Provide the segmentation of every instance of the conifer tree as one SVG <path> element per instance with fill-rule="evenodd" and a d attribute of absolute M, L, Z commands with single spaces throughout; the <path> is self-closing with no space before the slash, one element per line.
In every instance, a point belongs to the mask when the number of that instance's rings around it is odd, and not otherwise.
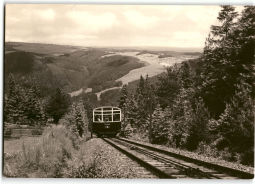
<path fill-rule="evenodd" d="M 24 119 L 24 107 L 25 107 L 23 95 L 23 91 L 21 87 L 17 84 L 16 83 L 13 74 L 10 74 L 8 77 L 8 84 L 9 88 L 8 93 L 5 99 L 4 112 L 4 116 L 7 121 L 11 123 L 16 123 L 21 124 Z"/>
<path fill-rule="evenodd" d="M 139 82 L 138 86 L 137 87 L 135 95 L 135 99 L 137 104 L 137 111 L 136 115 L 138 115 L 134 118 L 136 118 L 136 121 L 133 123 L 136 123 L 136 128 L 140 129 L 141 128 L 144 126 L 147 115 L 147 114 L 144 107 L 145 107 L 145 90 L 145 81 L 143 77 L 144 76 L 141 76 Z"/>
<path fill-rule="evenodd" d="M 192 82 L 193 77 L 191 73 L 191 71 L 188 64 L 186 63 L 188 62 L 183 62 L 180 68 L 181 69 L 178 69 L 177 77 L 178 81 L 180 84 L 181 88 L 187 89 L 188 88 L 192 87 L 193 81 Z"/>
<path fill-rule="evenodd" d="M 126 117 L 127 119 L 127 114 L 126 116 L 127 110 L 127 106 L 128 96 L 127 85 L 123 85 L 123 86 L 120 93 L 122 94 L 120 94 L 119 107 L 121 108 L 123 117 L 122 122 L 122 132 L 124 131 L 128 123 Z"/>
<path fill-rule="evenodd" d="M 123 85 L 123 86 L 120 93 L 121 93 L 120 99 L 119 102 L 119 106 L 120 108 L 124 108 L 126 105 L 128 96 L 127 85 Z"/>
<path fill-rule="evenodd" d="M 244 82 L 239 85 L 237 85 L 237 89 L 231 101 L 227 104 L 224 112 L 217 121 L 211 121 L 211 131 L 217 132 L 218 138 L 217 145 L 219 149 L 227 148 L 232 153 L 240 153 L 242 157 L 241 163 L 253 165 L 254 159 L 253 161 L 254 137 L 254 100 L 251 95 L 251 87 L 246 83 Z"/>
<path fill-rule="evenodd" d="M 189 107 L 191 108 L 186 110 L 190 112 L 189 117 L 186 121 L 190 122 L 189 123 L 189 125 L 187 127 L 187 138 L 185 147 L 189 150 L 193 150 L 197 149 L 200 142 L 207 142 L 207 144 L 210 140 L 210 136 L 208 127 L 208 123 L 210 119 L 210 115 L 208 111 L 203 102 L 202 98 L 200 96 L 195 102 L 195 108 Z"/>
<path fill-rule="evenodd" d="M 136 124 L 137 122 L 137 128 L 143 130 L 150 129 L 151 127 L 151 121 L 151 117 L 156 105 L 155 91 L 154 86 L 150 84 L 148 78 L 148 74 L 145 79 L 141 76 L 137 89 L 135 97 L 136 97 L 137 105 L 137 115 L 136 120 L 137 118 Z"/>
<path fill-rule="evenodd" d="M 27 118 L 29 124 L 33 126 L 34 125 L 40 125 L 43 120 L 44 116 L 42 110 L 42 108 L 40 104 L 39 99 L 36 95 L 36 93 L 35 88 L 31 88 L 27 90 L 26 91 L 24 98 L 25 103 L 24 112 L 25 117 L 26 115 L 26 120 Z"/>
<path fill-rule="evenodd" d="M 75 104 L 73 108 L 74 112 L 74 116 L 75 126 L 77 132 L 80 137 L 82 137 L 86 132 L 87 134 L 88 128 L 88 121 L 87 116 L 85 110 L 82 105 L 82 103 L 77 103 L 79 104 Z"/>
<path fill-rule="evenodd" d="M 173 106 L 172 105 L 170 116 L 168 120 L 170 125 L 170 142 L 173 146 L 178 147 L 180 147 L 184 145 L 186 141 L 187 135 L 186 131 L 188 130 L 187 124 L 188 126 L 187 119 L 187 115 L 189 111 L 190 103 L 189 105 L 189 101 L 187 101 L 187 92 L 186 94 L 185 89 L 182 88 L 174 101 Z M 186 112 L 184 111 L 187 110 L 189 110 Z M 186 113 L 186 115 L 185 117 L 185 113 Z"/>
<path fill-rule="evenodd" d="M 238 49 L 237 54 L 238 52 L 236 67 L 238 72 L 238 76 L 237 77 L 239 81 L 238 81 L 240 84 L 240 81 L 245 82 L 251 86 L 251 93 L 254 98 L 255 94 L 255 73 L 254 69 L 255 57 L 254 58 L 255 52 L 255 41 L 254 37 L 255 33 L 255 7 L 253 6 L 245 6 L 244 10 L 243 10 L 236 29 L 234 33 L 235 40 L 235 44 Z"/>
<path fill-rule="evenodd" d="M 74 102 L 71 107 L 71 109 L 61 120 L 66 126 L 70 128 L 73 133 L 78 137 L 83 137 L 88 134 L 88 128 L 89 124 L 86 111 L 84 108 L 82 100 L 78 102 Z"/>
<path fill-rule="evenodd" d="M 152 126 L 150 130 L 149 131 L 149 139 L 151 143 L 160 144 L 164 144 L 168 142 L 169 130 L 168 122 L 165 120 L 164 113 L 160 105 L 157 105 L 152 115 Z"/>
<path fill-rule="evenodd" d="M 139 83 L 136 90 L 136 95 L 143 94 L 143 92 L 145 87 L 144 84 L 145 86 L 144 82 L 145 84 L 144 78 L 141 74 L 140 78 Z"/>
<path fill-rule="evenodd" d="M 70 103 L 70 96 L 69 96 L 61 91 L 58 87 L 55 92 L 50 98 L 46 106 L 46 110 L 47 114 L 53 118 L 55 123 L 57 124 L 59 120 L 64 114 L 68 112 L 68 110 Z"/>
<path fill-rule="evenodd" d="M 156 92 L 155 92 L 158 98 L 158 100 L 162 108 L 171 107 L 173 103 L 173 102 L 177 95 L 179 91 L 180 86 L 177 80 L 177 76 L 176 71 L 174 68 L 167 68 L 165 75 L 159 77 L 158 81 L 156 85 Z"/>
<path fill-rule="evenodd" d="M 219 25 L 211 27 L 211 32 L 208 37 L 206 43 L 204 50 L 203 61 L 203 69 L 201 75 L 202 79 L 202 83 L 200 86 L 201 91 L 200 94 L 203 98 L 207 107 L 208 107 L 210 111 L 216 118 L 224 111 L 225 105 L 225 101 L 228 101 L 233 94 L 234 88 L 233 67 L 232 67 L 235 62 L 234 54 L 233 49 L 234 46 L 233 41 L 234 38 L 232 34 L 236 26 L 236 19 L 238 15 L 234 7 L 230 6 L 223 6 L 218 16 Z"/>
<path fill-rule="evenodd" d="M 138 120 L 138 104 L 135 98 L 135 95 L 131 94 L 128 98 L 127 101 L 127 105 L 126 118 L 129 123 L 130 123 L 131 127 L 136 128 L 138 127 L 136 127 L 136 123 Z"/>
<path fill-rule="evenodd" d="M 86 96 L 83 96 L 82 101 L 83 99 L 83 106 L 86 112 L 87 117 L 88 121 L 88 130 L 91 131 L 92 131 L 93 114 L 93 108 L 92 104 Z"/>

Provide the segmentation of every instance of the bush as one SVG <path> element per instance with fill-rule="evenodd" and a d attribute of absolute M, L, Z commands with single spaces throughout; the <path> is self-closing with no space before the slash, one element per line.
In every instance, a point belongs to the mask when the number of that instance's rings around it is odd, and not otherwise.
<path fill-rule="evenodd" d="M 219 155 L 219 153 L 216 147 L 214 146 L 216 145 L 205 143 L 207 142 L 200 142 L 198 146 L 198 149 L 195 151 L 199 154 L 205 155 L 205 156 L 217 158 Z"/>
<path fill-rule="evenodd" d="M 25 144 L 23 141 L 22 151 L 18 153 L 13 159 L 5 163 L 4 171 L 4 175 L 12 177 L 14 176 L 19 177 L 61 177 L 63 168 L 66 167 L 67 160 L 71 159 L 72 155 L 75 150 L 73 146 L 72 135 L 64 126 L 60 125 L 59 126 L 55 126 L 47 128 L 43 133 L 42 137 L 39 140 L 37 144 Z M 9 172 L 13 170 L 16 172 Z M 5 162 L 7 158 L 9 158 L 5 157 Z M 11 167 L 13 169 L 7 169 Z"/>
<path fill-rule="evenodd" d="M 151 131 L 149 127 L 149 134 L 150 143 L 157 144 L 165 144 L 168 142 L 169 130 L 169 125 L 165 118 L 164 117 L 164 113 L 162 109 L 158 104 L 152 115 L 152 119 L 147 121 L 150 127 L 150 123 L 151 125 Z"/>
<path fill-rule="evenodd" d="M 32 130 L 32 135 L 42 135 L 43 131 L 42 129 L 32 129 L 31 132 Z"/>
<path fill-rule="evenodd" d="M 89 136 L 88 130 L 88 126 L 89 122 L 87 117 L 87 113 L 85 109 L 84 108 L 83 103 L 80 101 L 81 102 L 73 103 L 72 108 L 60 121 L 59 122 L 67 127 L 77 138 L 77 139 L 81 139 L 85 138 Z"/>
<path fill-rule="evenodd" d="M 10 137 L 12 133 L 11 128 L 5 128 L 4 131 L 4 137 Z"/>
<path fill-rule="evenodd" d="M 252 150 L 247 150 L 245 151 L 240 156 L 241 164 L 247 165 L 254 166 L 254 151 Z"/>
<path fill-rule="evenodd" d="M 242 163 L 246 163 L 252 165 L 254 161 L 254 157 L 249 155 L 254 155 L 254 102 L 251 93 L 251 88 L 247 83 L 240 81 L 243 83 L 240 85 L 236 85 L 237 89 L 233 97 L 230 102 L 226 104 L 225 110 L 220 116 L 218 120 L 210 120 L 210 128 L 211 132 L 215 132 L 217 137 L 217 147 L 219 150 L 223 150 L 227 152 L 228 157 L 225 157 L 227 160 L 232 161 L 240 160 Z"/>
<path fill-rule="evenodd" d="M 28 167 L 31 167 L 39 170 L 43 177 L 61 177 L 61 168 L 65 166 L 66 160 L 71 158 L 74 147 L 70 138 L 71 134 L 66 130 L 64 126 L 55 126 L 47 129 L 44 133 L 42 138 L 38 144 L 34 146 L 28 145 L 23 145 L 22 155 L 24 160 L 24 164 Z"/>
<path fill-rule="evenodd" d="M 133 133 L 133 129 L 130 124 L 129 122 L 126 126 L 127 127 L 122 128 L 124 129 L 122 131 L 121 129 L 120 136 L 122 136 L 126 138 L 131 137 L 132 133 Z"/>
<path fill-rule="evenodd" d="M 91 152 L 86 154 L 85 153 L 86 157 L 75 157 L 67 163 L 67 167 L 64 169 L 64 173 L 65 177 L 72 178 L 98 178 L 99 176 L 100 171 L 98 169 L 100 165 L 98 158 L 99 158 L 99 152 L 91 153 Z"/>
<path fill-rule="evenodd" d="M 140 177 L 132 162 L 130 163 L 131 160 L 128 158 L 122 157 L 121 153 L 112 147 L 108 145 L 103 141 L 99 139 L 93 139 L 81 145 L 80 150 L 74 154 L 73 158 L 67 162 L 67 166 L 64 170 L 64 177 L 79 178 L 136 178 Z"/>

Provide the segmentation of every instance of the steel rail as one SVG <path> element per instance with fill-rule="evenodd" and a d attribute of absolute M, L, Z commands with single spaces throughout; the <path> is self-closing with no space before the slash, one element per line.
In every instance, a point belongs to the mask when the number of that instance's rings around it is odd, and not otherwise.
<path fill-rule="evenodd" d="M 179 154 L 175 153 L 165 150 L 140 143 L 126 139 L 120 138 L 118 138 L 118 140 L 127 142 L 128 143 L 145 148 L 149 149 L 150 150 L 170 156 L 171 156 L 178 159 L 183 160 L 187 162 L 193 163 L 198 165 L 204 167 L 227 174 L 231 176 L 237 177 L 241 179 L 252 179 L 254 178 L 254 174 L 238 170 L 232 168 L 226 167 L 212 163 L 211 163 L 193 158 L 189 157 Z"/>
<path fill-rule="evenodd" d="M 141 147 L 133 146 L 132 144 L 128 143 L 119 139 L 110 139 L 121 144 L 129 144 L 131 145 L 125 145 L 128 147 L 137 152 L 147 156 L 153 159 L 165 164 L 169 166 L 175 166 L 179 170 L 185 175 L 188 177 L 195 178 L 200 178 L 215 179 L 219 179 L 221 178 L 211 173 L 206 172 L 201 170 L 198 168 L 184 164 L 179 161 L 174 160 L 168 157 L 168 158 L 162 156 L 157 154 L 157 152 L 149 150 L 142 149 Z M 120 142 L 122 141 L 122 143 Z"/>

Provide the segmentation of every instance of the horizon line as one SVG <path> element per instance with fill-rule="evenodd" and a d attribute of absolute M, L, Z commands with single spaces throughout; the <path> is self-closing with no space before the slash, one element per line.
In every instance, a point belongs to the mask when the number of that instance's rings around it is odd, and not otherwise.
<path fill-rule="evenodd" d="M 104 46 L 98 45 L 87 45 L 65 44 L 57 43 L 41 42 L 33 42 L 17 41 L 6 41 L 6 40 L 3 42 L 8 43 L 6 42 L 20 43 L 37 44 L 47 44 L 52 45 L 69 46 L 81 47 L 90 48 L 88 47 L 95 48 L 107 48 L 105 47 L 114 48 L 135 48 L 133 47 L 142 48 L 142 47 L 149 48 L 167 48 L 184 49 L 196 49 L 202 51 L 203 51 L 203 47 L 185 47 L 169 46 L 161 46 L 145 45 L 141 45 L 125 46 L 121 46 L 115 45 L 117 46 L 103 45 Z"/>

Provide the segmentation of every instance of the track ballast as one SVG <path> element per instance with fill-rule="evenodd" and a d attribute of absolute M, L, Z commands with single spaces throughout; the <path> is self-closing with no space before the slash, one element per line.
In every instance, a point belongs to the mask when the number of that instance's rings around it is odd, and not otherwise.
<path fill-rule="evenodd" d="M 130 140 L 118 138 L 104 138 L 104 140 L 112 146 L 120 151 L 132 159 L 137 162 L 148 170 L 154 175 L 160 178 L 186 178 L 209 179 L 252 179 L 255 175 L 248 173 L 233 169 L 198 160 L 174 153 L 164 150 L 159 149 L 145 144 L 135 142 Z"/>

